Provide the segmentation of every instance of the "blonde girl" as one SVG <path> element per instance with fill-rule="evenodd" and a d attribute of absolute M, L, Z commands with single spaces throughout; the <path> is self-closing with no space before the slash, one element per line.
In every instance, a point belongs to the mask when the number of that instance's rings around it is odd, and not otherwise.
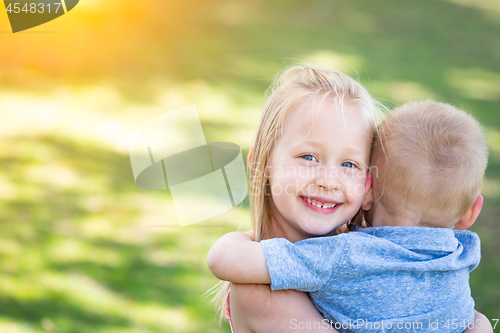
<path fill-rule="evenodd" d="M 258 241 L 269 238 L 284 237 L 293 242 L 310 237 L 328 235 L 346 231 L 348 222 L 360 223 L 358 218 L 354 218 L 361 206 L 370 183 L 367 177 L 369 155 L 372 137 L 376 127 L 376 118 L 380 113 L 381 106 L 362 85 L 343 73 L 334 70 L 323 68 L 297 66 L 288 69 L 279 76 L 270 91 L 249 158 L 250 205 L 252 229 L 251 237 Z M 287 319 L 297 320 L 297 327 L 306 322 L 322 323 L 318 331 L 331 330 L 305 294 L 297 291 L 271 291 L 267 285 L 231 285 L 226 283 L 217 296 L 219 307 L 237 332 L 264 332 L 279 331 L 280 326 L 287 332 L 291 324 Z M 332 194 L 336 191 L 342 194 Z"/>

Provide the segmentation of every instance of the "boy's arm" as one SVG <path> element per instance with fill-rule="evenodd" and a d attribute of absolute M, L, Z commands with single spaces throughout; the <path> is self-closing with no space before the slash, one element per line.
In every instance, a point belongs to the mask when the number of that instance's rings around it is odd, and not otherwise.
<path fill-rule="evenodd" d="M 347 239 L 341 236 L 325 237 L 318 237 L 311 239 L 307 239 L 294 243 L 282 238 L 267 239 L 260 242 L 251 241 L 251 234 L 234 232 L 223 236 L 216 243 L 209 252 L 207 260 L 208 265 L 213 274 L 220 279 L 226 280 L 236 283 L 270 284 L 273 290 L 293 289 L 308 292 L 317 291 L 322 288 L 325 284 L 335 273 L 335 269 L 339 261 L 343 257 Z"/>
<path fill-rule="evenodd" d="M 208 254 L 207 259 L 207 263 L 212 274 L 220 279 L 236 283 L 270 284 L 271 280 L 262 246 L 259 242 L 252 241 L 251 237 L 248 233 L 232 232 L 223 236 L 213 245 Z"/>

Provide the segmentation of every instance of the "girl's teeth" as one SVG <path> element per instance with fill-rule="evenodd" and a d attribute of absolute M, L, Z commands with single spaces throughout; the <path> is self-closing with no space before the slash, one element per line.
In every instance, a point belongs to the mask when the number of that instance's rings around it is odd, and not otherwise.
<path fill-rule="evenodd" d="M 305 199 L 307 202 L 320 208 L 332 208 L 336 206 L 336 204 L 330 203 L 328 203 L 324 204 L 315 200 Z"/>

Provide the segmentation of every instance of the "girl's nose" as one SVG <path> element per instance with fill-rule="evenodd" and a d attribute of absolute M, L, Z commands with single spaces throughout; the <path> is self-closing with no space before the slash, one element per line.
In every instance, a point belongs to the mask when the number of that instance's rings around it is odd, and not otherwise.
<path fill-rule="evenodd" d="M 320 187 L 324 188 L 326 190 L 330 191 L 334 191 L 341 190 L 342 188 L 342 184 L 341 184 L 339 176 L 334 168 L 322 168 L 315 179 L 315 184 Z"/>

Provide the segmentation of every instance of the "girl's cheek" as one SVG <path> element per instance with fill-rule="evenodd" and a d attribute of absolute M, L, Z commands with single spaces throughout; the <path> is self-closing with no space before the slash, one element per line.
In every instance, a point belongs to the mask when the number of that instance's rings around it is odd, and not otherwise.
<path fill-rule="evenodd" d="M 307 178 L 312 176 L 312 172 L 309 168 L 305 167 L 287 167 L 285 175 L 286 179 L 291 180 L 295 180 L 299 181 Z"/>
<path fill-rule="evenodd" d="M 355 175 L 350 179 L 349 186 L 348 185 L 347 188 L 348 193 L 346 194 L 352 197 L 357 197 L 364 198 L 365 193 L 366 189 L 366 177 L 359 177 Z"/>

